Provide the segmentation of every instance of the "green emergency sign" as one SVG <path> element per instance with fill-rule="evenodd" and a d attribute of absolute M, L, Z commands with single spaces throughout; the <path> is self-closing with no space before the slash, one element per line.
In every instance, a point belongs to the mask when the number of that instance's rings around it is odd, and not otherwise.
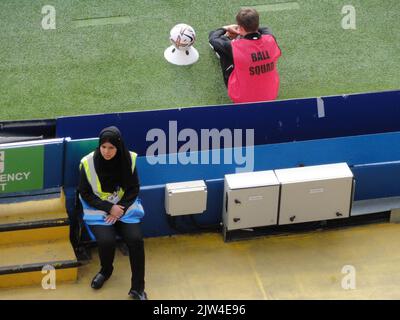
<path fill-rule="evenodd" d="M 0 194 L 9 193 L 29 191 L 43 188 L 44 174 L 44 145 L 39 145 L 37 146 L 31 146 L 0 149 Z"/>

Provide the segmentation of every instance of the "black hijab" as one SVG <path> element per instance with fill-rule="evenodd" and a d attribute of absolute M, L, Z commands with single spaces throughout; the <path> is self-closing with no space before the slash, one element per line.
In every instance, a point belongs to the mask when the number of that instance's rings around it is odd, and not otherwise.
<path fill-rule="evenodd" d="M 94 160 L 95 168 L 101 184 L 103 192 L 112 192 L 116 190 L 118 186 L 126 190 L 128 182 L 132 175 L 132 162 L 130 154 L 124 143 L 120 132 L 118 128 L 114 126 L 111 126 L 103 129 L 100 133 L 99 138 L 99 145 L 94 154 Z M 100 147 L 104 142 L 109 142 L 117 148 L 117 154 L 110 160 L 105 160 L 101 154 Z"/>

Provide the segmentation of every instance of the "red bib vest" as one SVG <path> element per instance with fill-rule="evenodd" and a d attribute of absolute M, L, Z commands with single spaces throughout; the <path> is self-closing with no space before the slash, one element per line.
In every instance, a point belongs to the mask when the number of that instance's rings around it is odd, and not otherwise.
<path fill-rule="evenodd" d="M 234 65 L 234 69 L 229 77 L 228 88 L 228 94 L 234 103 L 254 102 L 272 100 L 276 99 L 278 95 L 279 85 L 279 75 L 277 69 L 277 63 L 280 56 L 281 52 L 273 36 L 269 35 L 262 35 L 260 39 L 255 40 L 245 39 L 241 39 L 232 41 L 232 46 Z"/>

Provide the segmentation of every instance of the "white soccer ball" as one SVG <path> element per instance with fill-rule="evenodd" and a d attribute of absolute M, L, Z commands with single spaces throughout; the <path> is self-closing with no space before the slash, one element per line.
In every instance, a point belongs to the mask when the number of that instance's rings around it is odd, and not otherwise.
<path fill-rule="evenodd" d="M 186 50 L 194 44 L 196 37 L 196 35 L 194 29 L 190 26 L 186 24 L 183 23 L 175 25 L 171 30 L 170 33 L 170 40 L 171 42 L 177 49 L 182 50 Z"/>

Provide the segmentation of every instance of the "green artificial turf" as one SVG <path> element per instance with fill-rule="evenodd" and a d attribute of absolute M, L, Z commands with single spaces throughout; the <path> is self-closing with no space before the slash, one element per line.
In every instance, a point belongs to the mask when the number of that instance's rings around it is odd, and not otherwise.
<path fill-rule="evenodd" d="M 0 120 L 51 118 L 58 116 L 221 104 L 229 103 L 218 62 L 208 43 L 208 32 L 217 27 L 234 22 L 234 16 L 241 6 L 259 5 L 263 8 L 270 4 L 289 1 L 253 0 L 225 0 L 215 1 L 193 0 L 136 1 L 74 0 L 1 0 L 0 8 Z M 277 39 L 283 54 L 278 66 L 281 77 L 280 99 L 396 89 L 400 89 L 400 0 L 298 0 L 299 9 L 261 12 L 261 23 L 271 27 Z M 200 60 L 194 66 L 180 67 L 169 64 L 163 57 L 163 52 L 169 45 L 169 31 L 175 24 L 184 22 L 193 26 L 197 34 L 195 46 L 200 54 Z M 41 8 L 48 3 L 56 8 L 56 30 L 43 30 L 41 26 Z M 342 6 L 352 4 L 356 10 L 356 30 L 342 30 Z M 106 20 L 84 20 L 91 18 L 109 18 Z"/>

